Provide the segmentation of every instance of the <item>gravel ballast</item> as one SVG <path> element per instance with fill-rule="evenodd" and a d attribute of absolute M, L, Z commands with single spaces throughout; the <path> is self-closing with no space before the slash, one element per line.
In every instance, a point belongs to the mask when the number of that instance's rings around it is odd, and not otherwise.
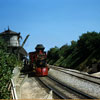
<path fill-rule="evenodd" d="M 85 93 L 95 97 L 100 98 L 100 85 L 93 83 L 90 82 L 79 78 L 73 76 L 59 71 L 52 69 L 49 70 L 49 75 L 50 75 L 55 78 L 66 84 L 79 90 L 85 92 Z"/>

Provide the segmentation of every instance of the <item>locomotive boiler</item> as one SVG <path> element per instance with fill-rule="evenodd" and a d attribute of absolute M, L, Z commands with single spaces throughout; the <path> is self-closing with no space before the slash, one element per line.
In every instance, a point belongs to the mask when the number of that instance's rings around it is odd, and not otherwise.
<path fill-rule="evenodd" d="M 33 71 L 35 71 L 36 76 L 44 76 L 48 75 L 48 68 L 46 60 L 47 56 L 46 57 L 46 52 L 43 50 L 45 49 L 43 45 L 42 44 L 38 44 L 35 49 L 37 51 L 31 52 L 29 52 L 30 66 Z"/>

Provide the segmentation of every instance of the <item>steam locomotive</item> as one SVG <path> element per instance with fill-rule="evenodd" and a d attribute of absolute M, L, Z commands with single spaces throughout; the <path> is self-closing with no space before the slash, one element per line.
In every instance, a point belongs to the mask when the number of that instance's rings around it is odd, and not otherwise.
<path fill-rule="evenodd" d="M 47 56 L 46 58 L 46 52 L 43 50 L 45 49 L 43 45 L 42 44 L 38 44 L 35 48 L 36 51 L 32 52 L 29 52 L 30 66 L 33 70 L 34 71 L 35 71 L 36 76 L 44 76 L 48 75 L 48 67 L 46 61 Z"/>

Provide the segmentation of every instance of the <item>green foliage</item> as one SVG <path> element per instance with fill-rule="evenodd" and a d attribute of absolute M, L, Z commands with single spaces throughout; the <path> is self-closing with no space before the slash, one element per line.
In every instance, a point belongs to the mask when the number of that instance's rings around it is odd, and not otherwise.
<path fill-rule="evenodd" d="M 89 50 L 87 51 L 91 52 L 99 47 L 100 48 L 99 46 L 100 42 L 99 44 L 100 40 L 100 34 L 95 32 L 87 32 L 87 34 L 82 34 L 84 35 L 80 36 L 80 39 L 78 41 L 78 47 L 81 51 L 85 52 L 83 50 Z M 83 49 L 83 48 L 84 48 L 85 49 Z"/>
<path fill-rule="evenodd" d="M 0 99 L 9 99 L 10 97 L 10 90 L 9 92 L 7 86 L 11 78 L 13 69 L 14 69 L 14 66 L 15 68 L 18 61 L 15 55 L 13 54 L 8 54 L 7 51 L 7 47 L 3 40 L 1 38 L 0 41 Z"/>
<path fill-rule="evenodd" d="M 49 64 L 53 64 L 59 66 L 61 66 L 74 69 L 84 70 L 86 66 L 90 66 L 93 62 L 95 58 L 96 63 L 97 62 L 100 61 L 100 51 L 99 53 L 100 49 L 100 33 L 94 32 L 89 32 L 85 33 L 80 36 L 78 41 L 71 41 L 71 45 L 64 45 L 60 48 L 55 47 L 50 49 L 48 52 L 48 57 L 47 55 L 48 61 Z"/>
<path fill-rule="evenodd" d="M 5 51 L 6 53 L 7 49 L 7 45 L 3 39 L 1 37 L 0 39 L 0 51 Z"/>
<path fill-rule="evenodd" d="M 48 50 L 48 56 L 47 54 L 48 61 L 51 65 L 52 64 L 58 60 L 59 59 L 59 55 L 58 51 L 59 53 L 59 48 L 55 47 L 56 48 L 51 48 L 49 52 Z"/>

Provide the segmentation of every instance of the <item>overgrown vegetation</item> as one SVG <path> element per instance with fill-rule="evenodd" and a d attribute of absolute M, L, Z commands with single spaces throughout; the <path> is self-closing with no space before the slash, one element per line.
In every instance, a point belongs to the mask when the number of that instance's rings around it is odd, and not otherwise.
<path fill-rule="evenodd" d="M 7 46 L 1 38 L 0 39 L 0 99 L 10 99 L 10 92 L 7 87 L 10 80 L 12 76 L 12 72 L 14 68 L 15 66 L 16 68 L 16 64 L 18 63 L 17 57 L 13 54 L 11 54 L 7 53 Z"/>
<path fill-rule="evenodd" d="M 50 64 L 52 64 L 58 66 L 62 66 L 68 68 L 82 70 L 86 70 L 87 68 L 91 68 L 91 65 L 94 63 L 100 63 L 100 33 L 96 32 L 89 32 L 82 34 L 82 36 L 80 36 L 78 41 L 73 41 L 72 40 L 71 45 L 66 45 L 68 44 L 63 45 L 61 48 L 55 47 L 50 49 L 48 52 L 47 58 L 48 58 L 47 62 Z"/>

